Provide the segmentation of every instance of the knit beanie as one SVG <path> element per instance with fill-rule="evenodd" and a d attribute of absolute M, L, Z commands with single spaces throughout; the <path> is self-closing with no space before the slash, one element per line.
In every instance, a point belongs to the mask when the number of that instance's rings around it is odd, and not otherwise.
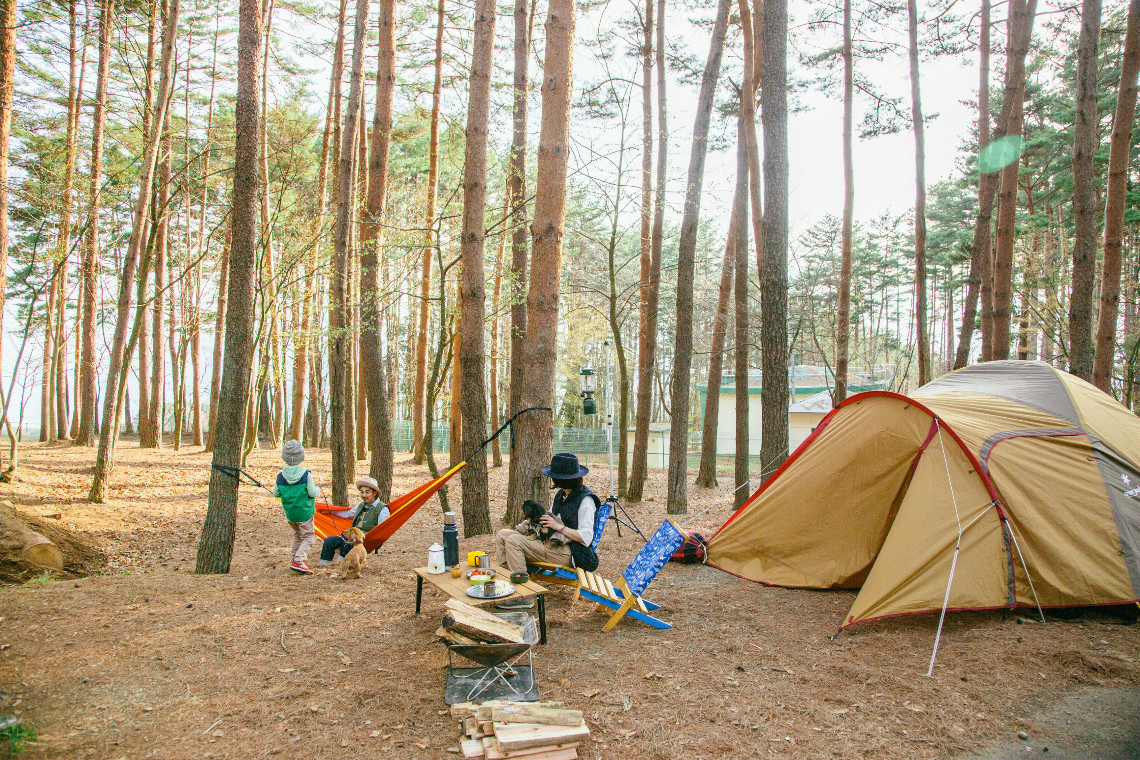
<path fill-rule="evenodd" d="M 288 465 L 292 466 L 300 464 L 305 458 L 305 451 L 300 441 L 296 440 L 289 440 L 284 444 L 281 455 L 282 460 Z"/>

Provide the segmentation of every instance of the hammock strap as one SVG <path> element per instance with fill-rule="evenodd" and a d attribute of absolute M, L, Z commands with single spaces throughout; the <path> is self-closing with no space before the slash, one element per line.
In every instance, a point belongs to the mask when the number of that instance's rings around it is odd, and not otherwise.
<path fill-rule="evenodd" d="M 511 432 L 510 438 L 512 452 L 514 448 L 513 423 L 516 418 L 529 411 L 552 411 L 551 407 L 528 407 L 517 412 L 511 417 L 497 430 L 488 438 L 480 444 L 479 449 L 482 450 L 491 442 L 497 438 L 504 430 L 510 428 Z"/>

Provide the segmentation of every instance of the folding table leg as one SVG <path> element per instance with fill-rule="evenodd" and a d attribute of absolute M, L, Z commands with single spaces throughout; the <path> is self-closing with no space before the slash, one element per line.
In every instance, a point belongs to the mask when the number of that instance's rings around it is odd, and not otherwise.
<path fill-rule="evenodd" d="M 537 594 L 538 598 L 537 603 L 538 607 L 540 630 L 540 644 L 545 645 L 546 643 L 546 627 L 545 604 L 545 594 Z"/>
<path fill-rule="evenodd" d="M 423 583 L 423 578 L 417 574 L 417 584 L 416 601 L 415 614 L 419 615 L 421 610 L 421 606 Z"/>

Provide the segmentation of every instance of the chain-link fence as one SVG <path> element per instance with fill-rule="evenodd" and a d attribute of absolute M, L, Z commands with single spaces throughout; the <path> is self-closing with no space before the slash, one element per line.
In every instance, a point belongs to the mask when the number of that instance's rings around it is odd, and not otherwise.
<path fill-rule="evenodd" d="M 607 467 L 608 463 L 606 430 L 598 428 L 578 428 L 558 426 L 553 429 L 553 452 L 567 452 L 575 454 L 583 465 L 594 469 Z M 394 449 L 398 452 L 411 450 L 413 439 L 413 425 L 407 421 L 397 421 L 392 424 Z M 450 453 L 450 425 L 445 422 L 433 425 L 433 449 L 438 453 Z M 702 437 L 701 431 L 690 431 L 688 438 L 688 468 L 694 471 L 699 467 Z M 651 442 L 650 450 L 647 454 L 647 466 L 651 469 L 665 469 L 668 465 L 668 453 L 661 444 L 654 446 Z M 734 460 L 731 454 L 717 457 L 717 472 L 729 474 L 733 472 Z M 504 455 L 509 455 L 510 445 L 510 429 L 502 433 L 499 439 Z M 615 429 L 613 433 L 613 450 L 616 468 L 620 442 L 619 431 Z M 758 473 L 760 466 L 760 456 L 750 455 L 750 470 Z M 668 441 L 667 430 L 661 437 L 664 443 Z M 633 433 L 629 432 L 629 443 L 632 450 Z M 487 436 L 493 432 L 488 426 Z"/>

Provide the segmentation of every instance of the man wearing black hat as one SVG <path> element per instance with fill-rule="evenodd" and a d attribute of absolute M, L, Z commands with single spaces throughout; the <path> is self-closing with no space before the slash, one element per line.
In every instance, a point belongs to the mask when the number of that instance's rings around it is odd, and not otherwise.
<path fill-rule="evenodd" d="M 553 455 L 550 465 L 541 468 L 542 475 L 552 478 L 556 492 L 550 512 L 540 518 L 540 525 L 553 531 L 551 537 L 544 542 L 511 529 L 499 530 L 495 543 L 495 555 L 500 562 L 504 562 L 512 573 L 525 572 L 528 560 L 581 568 L 588 571 L 594 571 L 598 565 L 597 555 L 590 546 L 593 540 L 595 519 L 600 500 L 582 482 L 589 469 L 580 465 L 575 455 L 566 452 Z M 533 606 L 533 597 L 503 601 L 498 607 L 509 609 L 528 608 Z"/>

